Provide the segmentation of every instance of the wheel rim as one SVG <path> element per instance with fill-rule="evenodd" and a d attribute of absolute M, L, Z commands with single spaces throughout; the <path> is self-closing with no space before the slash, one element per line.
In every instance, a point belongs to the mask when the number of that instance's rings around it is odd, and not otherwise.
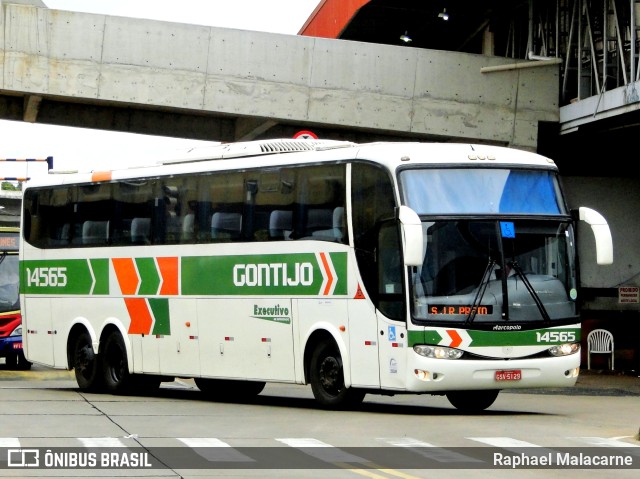
<path fill-rule="evenodd" d="M 80 373 L 82 377 L 86 379 L 90 379 L 93 371 L 93 362 L 95 358 L 93 351 L 90 345 L 86 344 L 81 347 L 77 349 L 75 357 L 75 362 L 74 366 L 76 371 Z"/>
<path fill-rule="evenodd" d="M 105 358 L 108 369 L 109 374 L 111 378 L 114 382 L 118 383 L 123 380 L 124 374 L 124 357 L 123 352 L 119 345 L 115 344 L 111 344 L 108 350 Z"/>
<path fill-rule="evenodd" d="M 343 387 L 342 370 L 340 362 L 334 357 L 330 356 L 325 358 L 321 363 L 319 369 L 319 379 L 323 389 L 330 395 L 337 396 L 341 391 Z"/>

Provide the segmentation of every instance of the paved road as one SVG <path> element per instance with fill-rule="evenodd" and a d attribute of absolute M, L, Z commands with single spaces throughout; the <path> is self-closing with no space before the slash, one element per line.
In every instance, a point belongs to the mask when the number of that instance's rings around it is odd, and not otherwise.
<path fill-rule="evenodd" d="M 546 394 L 503 393 L 485 414 L 461 415 L 444 398 L 431 396 L 368 396 L 359 411 L 319 411 L 307 386 L 270 385 L 253 401 L 245 403 L 218 403 L 205 400 L 190 380 L 165 383 L 154 396 L 119 396 L 79 393 L 71 372 L 34 367 L 32 371 L 13 372 L 0 369 L 0 477 L 199 477 L 249 477 L 288 478 L 309 477 L 430 478 L 442 473 L 458 478 L 463 471 L 451 469 L 463 466 L 469 479 L 513 477 L 513 470 L 492 465 L 490 454 L 553 453 L 560 451 L 621 453 L 631 457 L 635 468 L 608 471 L 622 478 L 637 478 L 640 465 L 638 399 L 620 387 L 603 387 L 604 375 L 588 374 L 578 388 Z M 3 467 L 2 450 L 37 450 L 43 458 L 46 450 L 93 453 L 123 451 L 146 453 L 154 468 L 111 467 L 105 470 L 33 469 Z M 518 470 L 518 477 L 556 478 L 558 469 Z M 601 476 L 603 471 L 563 468 L 563 478 Z M 613 385 L 638 378 L 606 378 Z"/>

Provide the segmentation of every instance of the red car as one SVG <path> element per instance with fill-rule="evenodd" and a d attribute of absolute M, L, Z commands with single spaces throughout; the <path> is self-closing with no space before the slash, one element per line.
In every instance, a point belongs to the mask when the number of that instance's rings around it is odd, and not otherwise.
<path fill-rule="evenodd" d="M 18 313 L 0 314 L 0 357 L 5 357 L 6 369 L 17 369 L 26 370 L 30 369 L 32 364 L 26 360 L 22 347 L 22 334 L 21 315 Z"/>

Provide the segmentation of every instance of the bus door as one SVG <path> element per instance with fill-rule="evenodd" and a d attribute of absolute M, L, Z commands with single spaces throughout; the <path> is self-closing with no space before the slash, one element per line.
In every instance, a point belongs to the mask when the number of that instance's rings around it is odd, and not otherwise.
<path fill-rule="evenodd" d="M 377 279 L 377 318 L 379 345 L 380 375 L 380 384 L 382 388 L 397 389 L 405 389 L 407 349 L 407 330 L 405 317 L 406 309 L 404 290 L 403 285 L 404 271 L 401 258 L 401 247 L 397 222 L 389 221 L 382 224 L 379 231 L 376 251 Z"/>

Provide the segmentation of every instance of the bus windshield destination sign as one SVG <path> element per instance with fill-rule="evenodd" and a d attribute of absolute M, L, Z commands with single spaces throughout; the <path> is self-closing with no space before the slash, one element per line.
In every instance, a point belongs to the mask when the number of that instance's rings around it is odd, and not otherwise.
<path fill-rule="evenodd" d="M 0 250 L 5 251 L 19 251 L 19 237 L 17 233 L 12 233 L 0 232 Z"/>
<path fill-rule="evenodd" d="M 483 306 L 479 306 L 473 307 L 469 305 L 437 305 L 429 305 L 428 310 L 430 315 L 468 315 L 474 313 L 477 315 L 489 315 L 493 314 L 493 305 Z"/>

